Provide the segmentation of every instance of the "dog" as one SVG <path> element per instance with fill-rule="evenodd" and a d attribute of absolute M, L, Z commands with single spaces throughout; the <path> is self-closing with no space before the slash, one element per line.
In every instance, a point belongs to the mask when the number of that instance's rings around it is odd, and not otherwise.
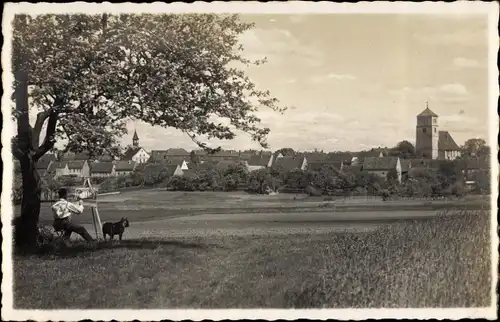
<path fill-rule="evenodd" d="M 113 239 L 115 235 L 119 235 L 119 240 L 122 240 L 122 236 L 125 230 L 125 228 L 129 227 L 129 222 L 127 218 L 122 217 L 120 221 L 115 223 L 113 223 L 107 222 L 103 224 L 102 229 L 104 240 L 106 240 L 106 235 L 109 235 L 111 240 Z"/>

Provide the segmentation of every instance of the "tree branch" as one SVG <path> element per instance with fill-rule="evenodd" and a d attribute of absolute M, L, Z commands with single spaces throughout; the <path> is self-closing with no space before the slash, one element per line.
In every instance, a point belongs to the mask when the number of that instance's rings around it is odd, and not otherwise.
<path fill-rule="evenodd" d="M 36 122 L 32 132 L 32 144 L 34 149 L 40 148 L 39 147 L 39 143 L 41 131 L 44 123 L 46 119 L 50 116 L 51 110 L 48 110 L 37 113 L 37 117 Z"/>
<path fill-rule="evenodd" d="M 202 142 L 197 139 L 196 138 L 194 134 L 190 134 L 188 131 L 184 130 L 182 130 L 191 140 L 201 148 L 206 151 L 210 154 L 213 154 L 221 151 L 221 147 L 215 148 L 216 149 L 208 147 L 206 143 Z"/>
<path fill-rule="evenodd" d="M 49 118 L 47 127 L 46 134 L 44 141 L 41 146 L 36 148 L 33 158 L 36 161 L 47 152 L 54 147 L 55 141 L 55 135 L 57 122 L 59 113 L 53 109 L 50 109 Z"/>

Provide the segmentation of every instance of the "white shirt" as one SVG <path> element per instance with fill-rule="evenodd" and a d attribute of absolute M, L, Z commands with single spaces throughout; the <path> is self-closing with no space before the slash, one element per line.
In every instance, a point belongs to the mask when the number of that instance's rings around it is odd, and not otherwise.
<path fill-rule="evenodd" d="M 59 219 L 63 219 L 68 217 L 72 215 L 73 214 L 79 214 L 83 213 L 84 208 L 82 203 L 81 202 L 77 204 L 72 203 L 64 199 L 61 199 L 55 203 L 52 207 L 54 218 Z"/>

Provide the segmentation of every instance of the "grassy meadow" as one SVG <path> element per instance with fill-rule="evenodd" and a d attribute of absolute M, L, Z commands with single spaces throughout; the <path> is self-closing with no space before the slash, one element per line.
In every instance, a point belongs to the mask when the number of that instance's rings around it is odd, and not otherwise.
<path fill-rule="evenodd" d="M 51 249 L 39 255 L 14 255 L 14 306 L 20 309 L 151 308 L 334 308 L 471 307 L 490 306 L 491 281 L 490 242 L 490 215 L 488 211 L 470 211 L 460 216 L 438 216 L 431 220 L 400 221 L 367 233 L 341 233 L 244 236 L 224 236 L 152 239 L 135 239 L 86 245 L 76 242 L 68 248 Z"/>

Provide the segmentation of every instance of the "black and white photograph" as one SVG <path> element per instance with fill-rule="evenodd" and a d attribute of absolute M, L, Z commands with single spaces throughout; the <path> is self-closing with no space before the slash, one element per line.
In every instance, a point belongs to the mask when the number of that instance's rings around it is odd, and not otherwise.
<path fill-rule="evenodd" d="M 498 192 L 498 23 L 499 3 L 457 1 L 452 3 L 375 2 L 349 3 L 275 2 L 116 3 L 6 3 L 3 16 L 2 95 L 2 315 L 6 320 L 63 321 L 91 320 L 316 319 L 497 318 L 498 226 L 496 215 Z"/>

